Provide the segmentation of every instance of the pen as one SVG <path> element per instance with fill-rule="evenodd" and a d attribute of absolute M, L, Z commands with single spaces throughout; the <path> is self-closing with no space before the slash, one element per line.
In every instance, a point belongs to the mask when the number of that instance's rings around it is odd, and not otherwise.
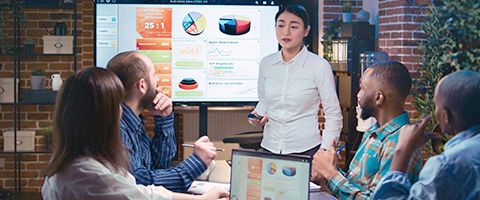
<path fill-rule="evenodd" d="M 341 154 L 340 153 L 345 146 L 345 143 L 344 143 L 338 148 L 337 153 L 337 154 Z"/>
<path fill-rule="evenodd" d="M 182 144 L 183 148 L 184 147 L 194 148 L 194 145 L 192 144 Z M 215 148 L 216 151 L 225 151 L 225 149 L 221 148 Z"/>

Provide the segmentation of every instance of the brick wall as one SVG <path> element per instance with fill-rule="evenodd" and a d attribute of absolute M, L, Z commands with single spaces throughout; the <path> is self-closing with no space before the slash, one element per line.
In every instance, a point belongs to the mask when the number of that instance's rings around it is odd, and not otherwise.
<path fill-rule="evenodd" d="M 379 37 L 378 50 L 383 51 L 388 53 L 391 60 L 395 60 L 400 62 L 406 66 L 414 77 L 418 76 L 417 73 L 417 69 L 419 65 L 420 52 L 418 48 L 421 40 L 425 38 L 424 32 L 421 29 L 424 19 L 424 17 L 427 13 L 429 4 L 431 6 L 431 1 L 422 0 L 418 1 L 412 0 L 407 1 L 403 0 L 379 0 Z M 407 100 L 406 109 L 409 113 L 411 118 L 418 118 L 419 114 L 411 103 L 414 98 L 410 96 Z"/>
<path fill-rule="evenodd" d="M 73 12 L 73 9 L 66 9 L 26 8 L 25 11 L 27 18 L 26 28 L 20 32 L 22 42 L 26 37 L 35 39 L 37 43 L 35 50 L 36 53 L 41 53 L 43 47 L 41 37 L 48 34 L 43 25 L 52 30 L 56 22 L 62 20 L 69 26 Z M 93 64 L 93 6 L 92 1 L 77 1 L 77 62 L 77 69 L 81 69 L 85 67 L 91 67 Z M 64 79 L 73 72 L 73 56 L 34 56 L 26 58 L 22 58 L 20 69 L 20 75 L 21 79 L 19 83 L 21 89 L 31 89 L 30 72 L 35 69 L 44 69 L 47 73 L 47 77 L 53 73 L 60 73 Z M 35 138 L 37 147 L 42 147 L 45 143 L 42 135 L 43 129 L 51 124 L 54 106 L 52 105 L 21 105 L 20 128 L 26 130 L 37 130 Z M 45 166 L 49 158 L 50 154 L 21 154 L 21 161 L 22 179 L 21 183 L 23 192 L 39 192 L 43 183 L 43 179 L 40 173 Z M 13 155 L 9 154 L 0 154 L 0 159 L 5 159 L 5 166 L 0 166 L 0 186 L 13 191 Z M 13 129 L 13 105 L 3 104 L 0 107 L 0 128 L 1 132 Z M 0 55 L 0 77 L 13 77 L 13 61 L 12 56 Z M 8 25 L 10 36 L 13 28 L 13 22 L 9 21 Z M 3 137 L 0 137 L 0 151 L 3 151 Z M 51 89 L 49 79 L 45 85 L 47 89 Z"/>
<path fill-rule="evenodd" d="M 347 1 L 336 0 L 327 0 L 323 1 L 323 9 L 320 10 L 323 12 L 323 17 L 324 21 L 323 22 L 323 26 L 327 25 L 327 22 L 334 19 L 338 20 L 342 20 L 342 15 L 341 17 L 342 9 L 342 3 Z M 361 10 L 362 8 L 362 1 L 360 0 L 354 0 L 350 1 L 347 2 L 350 2 L 352 6 L 352 12 L 355 13 Z"/>

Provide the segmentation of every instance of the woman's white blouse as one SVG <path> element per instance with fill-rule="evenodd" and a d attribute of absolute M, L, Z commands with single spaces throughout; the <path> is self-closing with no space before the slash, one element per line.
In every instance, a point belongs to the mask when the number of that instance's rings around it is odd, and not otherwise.
<path fill-rule="evenodd" d="M 259 102 L 254 110 L 260 115 L 268 115 L 269 120 L 264 129 L 263 139 L 261 146 L 271 152 L 285 154 L 304 152 L 320 144 L 322 148 L 329 148 L 333 139 L 338 141 L 343 124 L 341 111 L 335 87 L 334 79 L 330 64 L 324 59 L 308 51 L 304 46 L 301 51 L 288 63 L 284 62 L 282 58 L 281 51 L 270 55 L 261 60 L 260 66 L 258 84 L 258 90 Z M 322 104 L 325 115 L 325 127 L 322 138 L 319 133 L 318 113 L 320 104 Z"/>
<path fill-rule="evenodd" d="M 134 177 L 129 172 L 119 173 L 114 172 L 98 161 L 90 157 L 83 157 L 77 159 L 69 166 L 65 170 L 50 177 L 46 177 L 42 190 L 42 195 L 43 199 L 53 200 L 76 199 L 87 199 L 92 200 L 96 199 L 109 200 L 135 199 L 144 200 L 156 199 L 161 200 L 172 200 L 172 192 L 160 186 L 148 185 L 150 186 L 137 185 Z"/>

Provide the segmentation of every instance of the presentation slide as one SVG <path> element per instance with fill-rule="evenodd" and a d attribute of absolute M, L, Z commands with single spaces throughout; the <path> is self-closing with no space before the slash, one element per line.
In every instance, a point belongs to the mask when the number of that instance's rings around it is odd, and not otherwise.
<path fill-rule="evenodd" d="M 303 199 L 308 199 L 309 181 L 309 162 L 302 162 L 283 160 L 236 155 L 232 161 L 232 172 L 231 195 L 231 199 L 259 199 L 280 200 Z"/>
<path fill-rule="evenodd" d="M 154 63 L 156 72 L 160 78 L 158 84 L 162 89 L 163 93 L 171 97 L 174 102 L 253 102 L 258 101 L 257 92 L 257 84 L 259 63 L 262 58 L 277 51 L 278 47 L 275 35 L 275 22 L 274 17 L 278 9 L 278 5 L 218 5 L 200 4 L 196 5 L 188 4 L 100 4 L 96 3 L 96 66 L 105 67 L 110 59 L 119 52 L 135 50 L 149 57 Z"/>

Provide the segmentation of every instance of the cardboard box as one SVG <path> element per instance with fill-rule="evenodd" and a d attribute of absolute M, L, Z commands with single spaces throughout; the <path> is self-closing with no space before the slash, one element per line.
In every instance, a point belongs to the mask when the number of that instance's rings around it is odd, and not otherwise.
<path fill-rule="evenodd" d="M 73 52 L 73 36 L 44 36 L 42 37 L 43 41 L 43 53 L 46 54 L 72 54 Z"/>
<path fill-rule="evenodd" d="M 0 78 L 0 103 L 13 103 L 14 99 L 14 79 L 12 78 Z"/>
<path fill-rule="evenodd" d="M 35 146 L 35 131 L 19 131 L 21 130 L 17 131 L 17 141 L 16 143 L 17 147 L 17 151 L 33 151 Z M 3 135 L 4 139 L 4 151 L 14 151 L 14 131 L 5 131 Z"/>

